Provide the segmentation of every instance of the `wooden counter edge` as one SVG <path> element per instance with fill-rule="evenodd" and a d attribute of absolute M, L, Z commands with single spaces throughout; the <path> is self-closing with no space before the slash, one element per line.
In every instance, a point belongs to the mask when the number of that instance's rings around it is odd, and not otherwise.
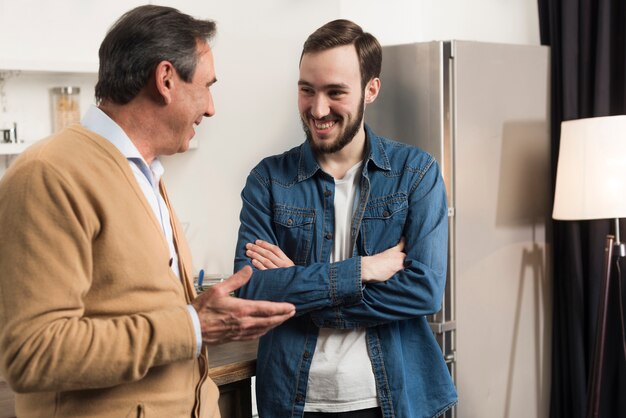
<path fill-rule="evenodd" d="M 256 357 L 258 344 L 258 340 L 253 341 L 233 342 L 215 346 L 208 347 L 209 365 L 209 375 L 214 382 L 219 386 L 251 378 L 255 375 L 256 367 Z"/>

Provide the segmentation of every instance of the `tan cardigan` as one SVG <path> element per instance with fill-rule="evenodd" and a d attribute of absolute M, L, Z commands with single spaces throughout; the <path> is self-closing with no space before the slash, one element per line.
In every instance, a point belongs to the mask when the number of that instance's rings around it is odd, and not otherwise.
<path fill-rule="evenodd" d="M 111 143 L 76 124 L 59 134 L 35 144 L 15 160 L 0 181 L 0 370 L 17 394 L 16 409 L 18 417 L 163 417 L 167 418 L 220 417 L 217 408 L 218 389 L 209 378 L 206 351 L 196 360 L 194 330 L 186 305 L 195 295 L 191 281 L 189 252 L 176 217 L 172 211 L 173 227 L 180 259 L 181 282 L 170 270 L 168 247 L 156 218 L 138 186 L 127 161 Z"/>

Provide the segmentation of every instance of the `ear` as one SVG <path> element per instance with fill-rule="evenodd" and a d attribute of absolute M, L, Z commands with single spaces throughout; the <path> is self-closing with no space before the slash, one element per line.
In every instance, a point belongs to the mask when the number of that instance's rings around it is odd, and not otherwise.
<path fill-rule="evenodd" d="M 175 79 L 175 70 L 172 64 L 168 61 L 162 61 L 156 66 L 155 73 L 155 82 L 158 93 L 163 99 L 166 105 L 172 102 L 172 91 L 174 87 Z"/>
<path fill-rule="evenodd" d="M 380 79 L 374 76 L 368 83 L 365 89 L 365 103 L 368 104 L 372 103 L 376 98 L 380 90 Z"/>

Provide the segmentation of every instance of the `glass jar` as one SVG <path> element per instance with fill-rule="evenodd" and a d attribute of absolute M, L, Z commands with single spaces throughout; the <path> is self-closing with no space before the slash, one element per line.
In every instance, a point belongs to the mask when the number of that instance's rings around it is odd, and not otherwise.
<path fill-rule="evenodd" d="M 53 129 L 55 133 L 72 124 L 80 122 L 80 87 L 56 87 L 51 89 L 52 101 Z"/>

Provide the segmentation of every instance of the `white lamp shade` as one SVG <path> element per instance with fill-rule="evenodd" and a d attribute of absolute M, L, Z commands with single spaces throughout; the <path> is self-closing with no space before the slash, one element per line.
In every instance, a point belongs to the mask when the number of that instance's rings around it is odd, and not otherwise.
<path fill-rule="evenodd" d="M 558 160 L 553 218 L 561 220 L 575 220 L 617 218 L 626 218 L 626 115 L 601 117 L 566 121 L 562 123 L 559 156 Z"/>

